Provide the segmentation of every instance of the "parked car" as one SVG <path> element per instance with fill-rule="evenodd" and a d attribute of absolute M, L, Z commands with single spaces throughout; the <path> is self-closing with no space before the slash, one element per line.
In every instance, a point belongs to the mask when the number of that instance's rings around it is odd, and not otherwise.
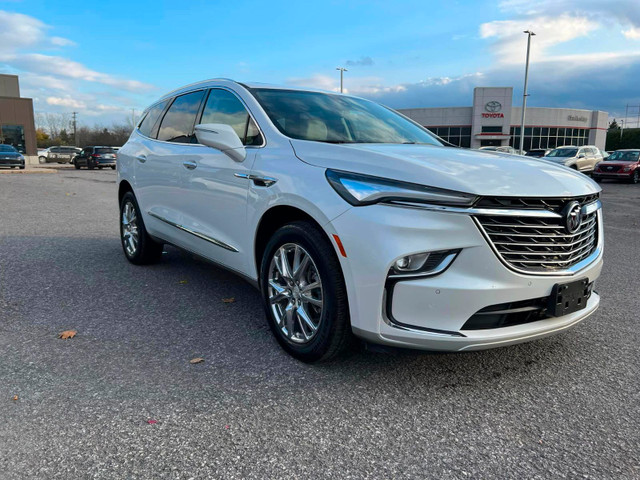
<path fill-rule="evenodd" d="M 510 146 L 486 146 L 484 147 L 480 147 L 479 150 L 483 150 L 494 151 L 512 154 L 517 155 L 518 153 L 519 152 L 512 147 Z"/>
<path fill-rule="evenodd" d="M 555 149 L 548 153 L 543 159 L 566 166 L 586 174 L 591 174 L 596 164 L 602 160 L 602 156 L 598 148 L 594 146 L 584 146 L 580 147 L 574 146 L 563 146 Z"/>
<path fill-rule="evenodd" d="M 592 177 L 598 182 L 604 179 L 623 180 L 636 184 L 640 182 L 640 149 L 625 149 L 623 150 L 618 150 L 608 156 L 606 160 L 597 164 Z"/>
<path fill-rule="evenodd" d="M 603 160 L 606 160 L 609 156 L 611 154 L 605 151 L 600 149 L 601 150 L 599 150 L 602 156 Z"/>
<path fill-rule="evenodd" d="M 74 164 L 76 169 L 80 169 L 82 167 L 86 167 L 91 170 L 96 168 L 101 169 L 107 167 L 114 169 L 116 168 L 116 153 L 112 147 L 98 146 L 92 146 L 90 147 L 85 147 L 75 159 Z"/>
<path fill-rule="evenodd" d="M 82 150 L 78 147 L 66 146 L 54 146 L 42 151 L 38 150 L 38 156 L 40 164 L 49 163 L 58 163 L 62 164 L 67 163 L 73 163 L 73 160 L 77 154 Z"/>
<path fill-rule="evenodd" d="M 148 108 L 118 157 L 118 198 L 120 206 L 120 233 L 124 256 L 135 265 L 159 262 L 165 242 L 202 256 L 248 279 L 261 293 L 269 326 L 281 346 L 294 357 L 307 362 L 326 360 L 345 350 L 353 334 L 371 342 L 432 350 L 461 351 L 498 347 L 558 333 L 586 318 L 598 308 L 599 296 L 591 289 L 602 268 L 603 231 L 598 185 L 585 176 L 551 164 L 541 170 L 538 160 L 446 147 L 425 128 L 387 108 L 362 98 L 327 92 L 212 80 L 183 87 L 164 96 Z M 244 329 L 238 317 L 238 333 Z"/>
<path fill-rule="evenodd" d="M 20 169 L 25 169 L 25 158 L 16 148 L 11 145 L 4 144 L 0 144 L 0 167 L 6 167 L 13 168 L 17 167 Z"/>
<path fill-rule="evenodd" d="M 552 149 L 532 149 L 525 154 L 525 156 L 532 157 L 541 158 L 547 155 L 548 153 L 552 151 Z"/>

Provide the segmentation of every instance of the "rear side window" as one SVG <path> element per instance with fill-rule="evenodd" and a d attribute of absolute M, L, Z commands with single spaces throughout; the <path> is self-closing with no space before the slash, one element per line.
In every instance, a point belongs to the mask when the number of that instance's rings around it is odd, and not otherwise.
<path fill-rule="evenodd" d="M 195 143 L 196 141 L 193 129 L 203 96 L 205 91 L 198 91 L 176 97 L 163 119 L 158 134 L 158 140 L 181 143 Z"/>
<path fill-rule="evenodd" d="M 101 154 L 108 154 L 115 153 L 115 151 L 111 148 L 95 148 L 96 152 L 94 153 Z"/>
<path fill-rule="evenodd" d="M 200 123 L 204 124 L 215 123 L 228 125 L 232 127 L 244 145 L 260 145 L 264 142 L 257 127 L 240 100 L 232 93 L 226 90 L 218 89 L 212 89 L 205 105 Z"/>
<path fill-rule="evenodd" d="M 140 122 L 139 130 L 141 134 L 148 137 L 152 137 L 153 128 L 167 105 L 168 101 L 164 101 L 150 108 L 148 112 L 141 123 Z"/>

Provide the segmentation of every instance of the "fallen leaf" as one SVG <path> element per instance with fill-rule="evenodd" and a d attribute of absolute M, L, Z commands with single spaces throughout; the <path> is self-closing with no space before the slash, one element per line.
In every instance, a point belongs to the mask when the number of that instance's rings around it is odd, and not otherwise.
<path fill-rule="evenodd" d="M 156 424 L 157 422 L 157 420 L 152 419 L 148 419 L 147 422 L 149 424 Z"/>
<path fill-rule="evenodd" d="M 186 284 L 189 282 L 186 280 L 181 280 L 177 283 L 182 284 Z"/>
<path fill-rule="evenodd" d="M 70 339 L 74 337 L 77 333 L 77 331 L 73 330 L 62 331 L 58 336 L 58 338 L 63 339 Z"/>
<path fill-rule="evenodd" d="M 191 359 L 189 363 L 191 364 L 195 364 L 204 362 L 204 358 L 198 357 L 196 358 Z"/>
<path fill-rule="evenodd" d="M 224 298 L 222 299 L 223 303 L 233 303 L 235 302 L 235 298 L 234 297 L 230 297 L 228 298 Z"/>
<path fill-rule="evenodd" d="M 14 395 L 13 397 L 13 401 L 17 401 L 19 399 L 18 395 Z"/>
<path fill-rule="evenodd" d="M 230 427 L 229 425 L 225 425 L 225 427 L 224 428 L 228 430 Z"/>

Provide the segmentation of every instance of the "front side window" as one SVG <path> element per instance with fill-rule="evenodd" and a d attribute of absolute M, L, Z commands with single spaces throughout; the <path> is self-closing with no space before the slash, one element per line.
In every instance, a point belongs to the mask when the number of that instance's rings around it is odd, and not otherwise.
<path fill-rule="evenodd" d="M 196 118 L 202 99 L 204 95 L 204 91 L 199 91 L 177 96 L 165 115 L 161 123 L 158 134 L 158 140 L 180 143 L 194 143 L 196 142 L 193 130 Z"/>
<path fill-rule="evenodd" d="M 551 157 L 559 157 L 568 158 L 573 157 L 577 155 L 577 149 L 567 148 L 559 148 L 561 149 L 556 149 L 551 152 L 546 156 Z"/>
<path fill-rule="evenodd" d="M 225 124 L 232 127 L 244 145 L 262 145 L 262 138 L 257 127 L 240 100 L 232 93 L 226 90 L 220 89 L 212 89 L 205 105 L 200 123 L 203 124 Z"/>
<path fill-rule="evenodd" d="M 153 137 L 153 129 L 162 113 L 167 105 L 168 101 L 164 101 L 157 104 L 150 108 L 142 121 L 139 126 L 139 130 L 142 135 L 149 137 Z"/>
<path fill-rule="evenodd" d="M 8 152 L 13 153 L 17 152 L 17 149 L 14 147 L 10 145 L 0 144 L 0 152 Z"/>
<path fill-rule="evenodd" d="M 366 143 L 419 144 L 442 145 L 437 139 L 426 130 L 390 109 L 370 101 L 337 94 L 279 89 L 258 88 L 249 90 L 261 105 L 277 128 L 286 136 L 297 139 L 333 143 Z"/>

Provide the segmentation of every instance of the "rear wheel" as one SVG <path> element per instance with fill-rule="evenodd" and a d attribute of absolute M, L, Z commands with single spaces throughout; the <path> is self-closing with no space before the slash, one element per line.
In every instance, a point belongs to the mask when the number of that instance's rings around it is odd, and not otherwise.
<path fill-rule="evenodd" d="M 163 244 L 155 241 L 148 235 L 135 197 L 132 192 L 128 192 L 122 197 L 120 208 L 120 224 L 121 242 L 125 256 L 132 263 L 139 265 L 150 264 L 155 263 L 160 260 L 163 248 Z"/>
<path fill-rule="evenodd" d="M 329 361 L 347 348 L 351 339 L 351 332 L 346 289 L 339 262 L 334 250 L 323 232 L 311 222 L 299 221 L 281 227 L 268 242 L 261 262 L 260 281 L 264 305 L 270 327 L 283 349 L 296 358 L 305 362 Z"/>

